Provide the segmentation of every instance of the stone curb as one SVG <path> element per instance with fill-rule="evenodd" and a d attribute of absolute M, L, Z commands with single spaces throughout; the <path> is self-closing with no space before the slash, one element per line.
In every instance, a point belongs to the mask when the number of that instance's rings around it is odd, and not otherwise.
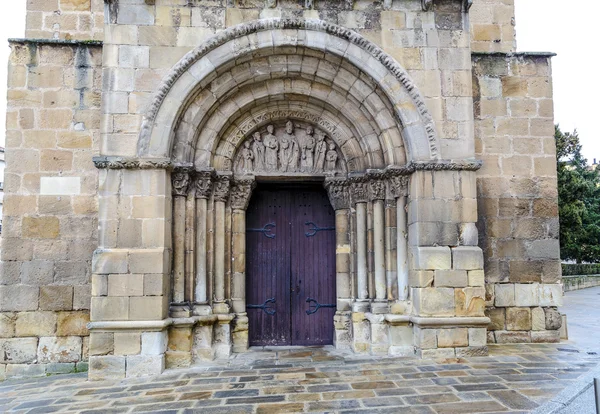
<path fill-rule="evenodd" d="M 592 387 L 594 378 L 600 378 L 600 362 L 595 368 L 576 381 L 575 383 L 565 389 L 559 394 L 532 412 L 532 414 L 558 414 L 578 397 Z"/>

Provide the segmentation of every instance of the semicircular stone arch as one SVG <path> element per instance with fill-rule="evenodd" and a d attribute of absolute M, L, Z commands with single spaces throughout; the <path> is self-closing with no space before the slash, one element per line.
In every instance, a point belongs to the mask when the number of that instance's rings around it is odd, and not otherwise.
<path fill-rule="evenodd" d="M 197 167 L 207 167 L 213 165 L 198 165 L 198 150 L 211 152 L 211 163 L 218 162 L 217 151 L 221 137 L 233 123 L 223 123 L 259 106 L 285 100 L 293 93 L 298 97 L 292 101 L 319 105 L 341 119 L 347 114 L 348 122 L 339 122 L 358 143 L 359 151 L 344 155 L 347 161 L 361 153 L 367 157 L 361 168 L 378 168 L 418 161 L 433 161 L 439 159 L 438 143 L 432 119 L 418 90 L 398 63 L 373 44 L 352 31 L 321 21 L 287 20 L 273 19 L 243 24 L 224 31 L 184 57 L 168 75 L 144 119 L 138 143 L 138 158 L 168 158 L 178 162 L 196 161 Z M 297 56 L 320 60 L 314 71 Z M 266 59 L 270 69 L 267 76 L 261 72 L 258 64 Z M 330 105 L 341 97 L 344 105 Z M 213 138 L 202 137 L 212 128 Z M 283 78 L 292 75 L 292 80 Z M 261 88 L 264 94 L 256 93 Z M 349 75 L 353 82 L 347 82 Z"/>

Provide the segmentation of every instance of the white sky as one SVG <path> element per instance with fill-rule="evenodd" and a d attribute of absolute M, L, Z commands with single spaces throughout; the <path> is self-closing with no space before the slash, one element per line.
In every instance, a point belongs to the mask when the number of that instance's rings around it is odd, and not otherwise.
<path fill-rule="evenodd" d="M 517 43 L 519 51 L 549 51 L 559 54 L 553 60 L 553 71 L 555 110 L 555 122 L 560 124 L 563 131 L 572 131 L 576 127 L 582 140 L 584 154 L 591 162 L 594 157 L 600 159 L 600 77 L 598 73 L 600 66 L 600 54 L 596 49 L 600 40 L 597 24 L 597 17 L 600 12 L 600 5 L 594 1 L 534 0 L 516 0 Z M 4 130 L 5 120 L 6 71 L 9 49 L 5 39 L 13 37 L 24 37 L 25 15 L 26 0 L 9 0 L 0 6 L 0 42 L 4 42 L 0 50 L 0 97 L 0 130 Z M 0 145 L 4 146 L 4 133 L 0 133 Z"/>

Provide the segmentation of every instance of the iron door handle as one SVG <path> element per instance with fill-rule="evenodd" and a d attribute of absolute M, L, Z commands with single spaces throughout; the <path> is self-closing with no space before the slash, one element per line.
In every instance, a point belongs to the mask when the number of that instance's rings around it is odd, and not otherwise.
<path fill-rule="evenodd" d="M 307 303 L 309 303 L 309 308 L 310 309 L 306 310 L 306 314 L 309 315 L 316 313 L 320 308 L 335 308 L 338 306 L 335 304 L 321 304 L 315 299 L 308 297 L 306 300 Z"/>
<path fill-rule="evenodd" d="M 247 305 L 246 307 L 249 309 L 262 309 L 266 314 L 271 315 L 271 316 L 276 314 L 276 309 L 270 306 L 272 305 L 269 304 L 273 304 L 277 303 L 275 298 L 271 298 L 266 300 L 263 304 L 259 305 Z"/>

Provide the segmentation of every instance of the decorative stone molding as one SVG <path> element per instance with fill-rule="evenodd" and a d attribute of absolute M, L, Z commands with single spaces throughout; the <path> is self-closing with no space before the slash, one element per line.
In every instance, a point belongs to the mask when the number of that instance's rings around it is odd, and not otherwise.
<path fill-rule="evenodd" d="M 93 157 L 93 161 L 97 169 L 172 169 L 177 167 L 168 159 L 144 159 L 120 157 L 108 156 L 99 156 Z M 181 167 L 191 168 L 192 164 L 186 165 Z"/>
<path fill-rule="evenodd" d="M 187 196 L 188 189 L 190 181 L 190 176 L 189 172 L 185 171 L 174 171 L 172 175 L 172 191 L 174 196 Z"/>
<path fill-rule="evenodd" d="M 276 30 L 303 30 L 321 32 L 343 39 L 358 47 L 378 61 L 387 69 L 406 90 L 413 101 L 422 120 L 429 144 L 431 160 L 439 157 L 439 151 L 433 118 L 428 109 L 424 99 L 419 90 L 404 68 L 399 65 L 397 61 L 372 42 L 352 30 L 327 22 L 319 20 L 289 19 L 262 19 L 255 21 L 244 23 L 226 29 L 209 39 L 197 48 L 189 52 L 174 67 L 164 79 L 147 111 L 141 126 L 138 145 L 138 154 L 142 155 L 148 153 L 148 148 L 158 113 L 167 96 L 178 79 L 185 73 L 198 61 L 212 51 L 221 46 L 240 37 L 263 31 Z M 238 50 L 232 50 L 232 59 L 251 50 L 242 48 Z"/>
<path fill-rule="evenodd" d="M 245 179 L 240 179 L 233 181 L 233 185 L 231 189 L 230 196 L 230 201 L 232 209 L 243 210 L 247 209 L 252 192 L 256 185 L 256 180 L 249 178 Z"/>
<path fill-rule="evenodd" d="M 349 209 L 350 207 L 350 198 L 349 185 L 346 180 L 335 179 L 325 180 L 324 186 L 327 191 L 329 199 L 332 205 L 334 210 Z"/>
<path fill-rule="evenodd" d="M 213 195 L 215 201 L 226 202 L 228 198 L 230 189 L 231 179 L 229 176 L 221 176 L 223 175 L 217 177 L 214 183 Z"/>
<path fill-rule="evenodd" d="M 387 193 L 390 198 L 394 199 L 408 195 L 408 189 L 409 177 L 404 175 L 402 176 L 392 176 L 388 178 L 387 183 Z"/>
<path fill-rule="evenodd" d="M 421 0 L 422 5 L 422 9 L 425 11 L 430 11 L 432 8 L 433 4 L 433 0 Z M 463 9 L 467 13 L 471 7 L 473 3 L 473 0 L 461 0 Z"/>
<path fill-rule="evenodd" d="M 195 198 L 200 199 L 208 199 L 212 191 L 213 177 L 213 171 L 198 171 L 194 175 Z"/>
<path fill-rule="evenodd" d="M 475 171 L 479 170 L 482 166 L 482 160 L 461 160 L 459 161 L 445 160 L 434 162 L 416 162 L 410 163 L 408 167 L 414 171 L 441 171 L 445 170 L 450 171 Z"/>

